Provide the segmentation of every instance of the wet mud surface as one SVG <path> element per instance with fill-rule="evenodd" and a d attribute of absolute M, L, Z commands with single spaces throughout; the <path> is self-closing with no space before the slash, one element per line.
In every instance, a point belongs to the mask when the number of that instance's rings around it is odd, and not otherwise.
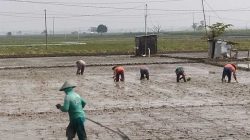
<path fill-rule="evenodd" d="M 152 59 L 148 58 L 122 58 L 114 57 L 110 63 L 110 58 L 100 57 L 95 59 L 86 57 L 85 61 L 89 64 L 108 64 L 112 63 L 163 62 L 179 62 L 176 64 L 151 64 L 147 65 L 150 70 L 150 80 L 139 81 L 139 65 L 125 65 L 125 83 L 113 83 L 111 66 L 95 66 L 87 67 L 83 76 L 75 76 L 76 67 L 69 67 L 13 69 L 4 69 L 0 70 L 0 87 L 1 91 L 0 102 L 0 131 L 1 139 L 36 140 L 61 140 L 66 139 L 65 135 L 66 127 L 68 124 L 68 115 L 57 110 L 55 106 L 58 103 L 63 103 L 64 93 L 58 90 L 66 79 L 78 85 L 75 89 L 87 102 L 85 109 L 88 118 L 85 123 L 87 135 L 89 140 L 123 140 L 127 139 L 136 140 L 172 140 L 179 139 L 192 140 L 233 139 L 246 140 L 250 139 L 250 87 L 249 72 L 245 71 L 238 71 L 238 79 L 239 83 L 221 83 L 221 78 L 222 68 L 220 67 L 199 63 L 178 63 L 182 60 L 156 57 Z M 29 66 L 40 65 L 47 65 L 54 66 L 63 64 L 73 65 L 77 57 L 61 57 L 59 61 L 55 61 L 60 58 L 47 58 L 34 59 L 34 61 L 39 63 L 31 63 L 30 60 L 24 59 L 25 65 Z M 187 76 L 191 77 L 191 81 L 176 83 L 176 79 L 174 71 L 177 66 L 182 66 L 186 69 Z M 9 62 L 5 64 L 2 60 L 1 66 L 16 66 Z M 18 63 L 19 67 L 24 64 Z"/>

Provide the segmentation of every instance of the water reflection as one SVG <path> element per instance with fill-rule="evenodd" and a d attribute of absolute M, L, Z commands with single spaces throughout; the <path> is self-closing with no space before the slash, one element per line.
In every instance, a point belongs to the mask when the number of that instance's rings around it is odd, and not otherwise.
<path fill-rule="evenodd" d="M 242 64 L 238 64 L 238 67 L 246 68 L 250 69 L 250 62 L 248 63 Z"/>

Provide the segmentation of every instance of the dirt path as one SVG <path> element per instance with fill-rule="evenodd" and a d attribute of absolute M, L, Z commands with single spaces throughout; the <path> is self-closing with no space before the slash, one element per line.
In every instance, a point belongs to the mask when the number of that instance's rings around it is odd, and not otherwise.
<path fill-rule="evenodd" d="M 0 70 L 0 87 L 1 91 L 0 102 L 0 131 L 1 139 L 36 140 L 46 139 L 53 140 L 61 140 L 65 139 L 65 129 L 68 123 L 68 114 L 59 112 L 55 107 L 55 104 L 63 102 L 64 93 L 57 91 L 65 80 L 69 80 L 77 84 L 76 92 L 83 96 L 87 102 L 86 111 L 87 117 L 91 120 L 86 120 L 86 131 L 90 140 L 123 140 L 127 139 L 136 140 L 144 140 L 149 139 L 156 140 L 177 139 L 194 140 L 207 139 L 205 140 L 220 139 L 233 139 L 246 140 L 250 139 L 250 113 L 250 87 L 249 72 L 242 71 L 238 71 L 239 83 L 222 84 L 220 81 L 222 68 L 214 66 L 197 63 L 185 63 L 181 64 L 157 64 L 147 65 L 150 69 L 150 81 L 139 81 L 139 70 L 137 65 L 126 65 L 125 83 L 119 83 L 115 84 L 112 79 L 112 75 L 111 66 L 97 66 L 87 67 L 84 76 L 75 76 L 75 68 L 72 67 L 36 69 L 38 68 Z M 192 81 L 185 83 L 176 83 L 175 80 L 174 68 L 179 65 L 184 66 L 188 75 L 192 77 Z M 126 60 L 126 58 L 117 61 L 116 62 L 114 57 L 112 63 L 127 62 L 125 63 L 168 61 L 175 62 L 174 59 L 161 58 L 145 59 L 138 58 Z M 101 57 L 95 61 L 89 57 L 89 63 L 110 63 L 110 56 L 107 60 Z M 74 61 L 71 57 L 69 59 L 63 58 L 66 63 Z M 55 65 L 53 62 L 48 60 L 48 65 Z M 43 65 L 45 60 L 38 64 Z M 28 65 L 34 65 L 32 62 Z"/>

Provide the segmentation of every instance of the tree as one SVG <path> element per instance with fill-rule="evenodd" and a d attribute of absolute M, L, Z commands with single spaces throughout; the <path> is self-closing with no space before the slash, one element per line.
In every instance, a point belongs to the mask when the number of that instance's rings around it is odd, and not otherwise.
<path fill-rule="evenodd" d="M 194 33 L 195 32 L 198 26 L 198 23 L 193 23 L 192 28 L 194 29 Z"/>
<path fill-rule="evenodd" d="M 213 24 L 210 26 L 208 26 L 209 30 L 208 37 L 208 39 L 215 40 L 216 38 L 217 37 L 218 37 L 225 33 L 226 29 L 228 29 L 230 26 L 234 26 L 231 24 L 227 24 L 216 22 L 218 23 Z"/>
<path fill-rule="evenodd" d="M 97 32 L 97 27 L 90 27 L 89 30 L 92 34 L 93 33 Z"/>
<path fill-rule="evenodd" d="M 70 33 L 73 35 L 78 35 L 78 31 L 74 31 Z"/>
<path fill-rule="evenodd" d="M 231 26 L 233 25 L 231 24 L 227 24 L 216 22 L 218 23 L 213 24 L 210 26 L 208 26 L 209 30 L 207 37 L 208 37 L 208 41 L 210 42 L 209 45 L 210 43 L 209 48 L 210 48 L 209 51 L 209 57 L 214 58 L 215 49 L 216 39 L 218 37 L 225 33 L 226 29 L 227 29 Z"/>
<path fill-rule="evenodd" d="M 46 28 L 45 30 L 42 31 L 41 34 L 46 34 L 47 32 Z"/>
<path fill-rule="evenodd" d="M 100 24 L 99 26 L 98 24 L 97 31 L 97 32 L 103 34 L 101 33 L 106 33 L 108 30 L 107 26 L 102 24 Z"/>
<path fill-rule="evenodd" d="M 197 30 L 201 31 L 205 29 L 205 21 L 203 20 L 199 22 L 201 23 L 200 24 L 197 28 Z"/>
<path fill-rule="evenodd" d="M 161 26 L 159 25 L 155 26 L 157 25 L 153 26 L 153 32 L 157 32 L 157 34 L 159 34 L 161 30 Z"/>
<path fill-rule="evenodd" d="M 22 35 L 22 31 L 18 31 L 17 34 L 18 35 Z"/>
<path fill-rule="evenodd" d="M 7 32 L 7 36 L 11 36 L 12 34 L 12 32 Z"/>

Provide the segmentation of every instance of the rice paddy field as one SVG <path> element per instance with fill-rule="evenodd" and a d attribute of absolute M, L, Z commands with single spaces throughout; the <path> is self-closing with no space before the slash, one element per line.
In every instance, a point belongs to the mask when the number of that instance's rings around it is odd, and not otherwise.
<path fill-rule="evenodd" d="M 250 140 L 250 80 L 249 71 L 237 70 L 238 83 L 221 83 L 222 67 L 202 63 L 196 59 L 181 59 L 171 58 L 171 56 L 178 57 L 188 56 L 190 58 L 206 58 L 207 44 L 200 35 L 180 34 L 159 34 L 157 46 L 159 53 L 179 52 L 171 55 L 147 57 L 134 57 L 135 47 L 135 34 L 111 35 L 89 35 L 83 34 L 79 36 L 73 35 L 61 35 L 49 36 L 47 46 L 43 35 L 29 36 L 0 36 L 0 43 L 0 87 L 1 91 L 0 100 L 0 139 L 19 140 L 66 140 L 65 133 L 69 121 L 68 114 L 61 112 L 54 106 L 58 103 L 63 103 L 65 93 L 57 91 L 66 80 L 76 84 L 75 90 L 86 100 L 87 104 L 84 109 L 87 117 L 85 124 L 88 140 Z M 113 82 L 111 67 L 116 64 L 123 65 L 125 69 L 125 82 Z M 234 47 L 240 50 L 249 49 L 250 42 L 247 36 L 229 36 L 225 39 L 239 43 Z M 176 76 L 174 72 L 177 66 L 183 66 L 188 77 L 191 77 L 191 81 L 176 83 Z M 87 66 L 83 76 L 76 76 L 75 62 L 79 59 L 85 60 Z M 143 64 L 150 68 L 150 80 L 140 80 L 139 66 Z M 199 53 L 178 53 L 181 52 L 196 52 L 203 51 Z M 109 55 L 111 54 L 124 54 L 122 55 Z M 219 63 L 227 63 L 225 60 Z M 5 57 L 16 57 L 14 58 L 3 58 Z"/>
<path fill-rule="evenodd" d="M 62 140 L 66 139 L 65 132 L 69 121 L 68 114 L 58 111 L 55 106 L 58 103 L 63 103 L 64 95 L 59 89 L 66 80 L 70 81 L 76 85 L 75 91 L 78 93 L 86 100 L 87 104 L 84 109 L 87 117 L 85 124 L 87 135 L 89 140 L 194 140 L 248 140 L 250 137 L 250 112 L 250 87 L 249 72 L 239 70 L 237 73 L 239 84 L 232 80 L 232 83 L 221 83 L 221 79 L 222 67 L 209 65 L 193 61 L 163 57 L 132 57 L 125 55 L 120 56 L 91 56 L 26 58 L 10 58 L 0 59 L 0 87 L 1 91 L 0 102 L 1 109 L 0 112 L 0 139 L 19 140 Z M 125 82 L 121 82 L 115 83 L 112 78 L 113 73 L 111 69 L 113 64 L 123 64 L 125 71 Z M 176 76 L 174 71 L 177 66 L 183 66 L 188 77 L 191 77 L 191 81 L 176 83 Z M 86 60 L 87 66 L 83 76 L 76 76 L 76 68 L 73 63 L 79 59 Z M 150 80 L 140 80 L 139 65 L 142 64 L 148 66 L 150 71 Z"/>

